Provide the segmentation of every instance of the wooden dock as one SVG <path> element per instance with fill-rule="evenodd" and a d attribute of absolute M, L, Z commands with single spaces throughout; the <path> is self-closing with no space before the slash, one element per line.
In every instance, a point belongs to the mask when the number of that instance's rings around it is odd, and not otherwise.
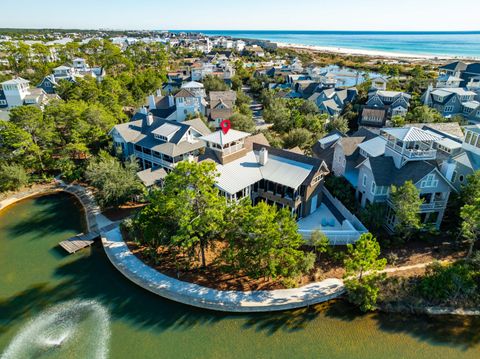
<path fill-rule="evenodd" d="M 99 230 L 92 231 L 86 234 L 81 233 L 59 243 L 60 246 L 64 249 L 70 254 L 72 254 L 82 249 L 90 246 L 94 243 L 96 239 L 100 239 L 101 231 L 107 232 L 113 229 L 118 226 L 121 221 L 117 221 L 110 224 L 104 227 Z"/>
<path fill-rule="evenodd" d="M 72 254 L 84 248 L 91 246 L 94 242 L 94 240 L 100 236 L 100 231 L 93 231 L 86 234 L 82 233 L 72 237 L 59 243 L 59 245 L 63 248 L 70 254 Z"/>

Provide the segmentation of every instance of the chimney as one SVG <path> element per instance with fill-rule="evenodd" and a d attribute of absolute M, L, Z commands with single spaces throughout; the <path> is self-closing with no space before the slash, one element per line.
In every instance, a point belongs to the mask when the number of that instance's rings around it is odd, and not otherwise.
<path fill-rule="evenodd" d="M 147 118 L 147 125 L 150 126 L 153 124 L 153 117 L 152 113 L 148 113 Z"/>
<path fill-rule="evenodd" d="M 156 95 L 157 97 L 161 97 L 162 95 L 161 89 L 157 89 L 156 91 Z"/>
<path fill-rule="evenodd" d="M 174 96 L 170 95 L 168 97 L 168 103 L 169 107 L 173 107 L 175 105 Z"/>
<path fill-rule="evenodd" d="M 266 148 L 262 148 L 259 152 L 259 162 L 263 167 L 268 161 L 268 150 Z"/>
<path fill-rule="evenodd" d="M 142 106 L 139 111 L 142 115 L 143 114 L 147 115 L 147 109 L 143 106 Z"/>
<path fill-rule="evenodd" d="M 154 95 L 150 95 L 149 97 L 148 95 L 148 100 L 149 108 L 150 110 L 155 109 L 156 109 L 155 97 Z"/>

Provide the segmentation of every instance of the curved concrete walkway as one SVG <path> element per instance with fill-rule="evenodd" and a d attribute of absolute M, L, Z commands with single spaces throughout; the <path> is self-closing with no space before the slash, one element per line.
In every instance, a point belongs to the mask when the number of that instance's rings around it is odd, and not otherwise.
<path fill-rule="evenodd" d="M 123 239 L 118 227 L 101 236 L 106 254 L 114 266 L 126 277 L 138 285 L 154 293 L 166 298 L 189 305 L 213 310 L 229 312 L 264 312 L 285 310 L 304 307 L 316 304 L 340 297 L 345 291 L 342 280 L 336 279 L 328 279 L 321 282 L 310 284 L 300 288 L 268 291 L 221 291 L 186 282 L 164 275 L 140 260 L 130 251 Z"/>
<path fill-rule="evenodd" d="M 102 215 L 92 193 L 86 188 L 80 185 L 68 185 L 60 180 L 56 180 L 56 185 L 52 184 L 36 191 L 26 191 L 10 197 L 0 202 L 0 209 L 28 197 L 60 191 L 64 191 L 76 196 L 84 207 L 89 231 L 100 230 L 104 249 L 110 261 L 124 276 L 138 285 L 156 294 L 171 300 L 198 307 L 220 311 L 233 312 L 259 312 L 278 311 L 304 307 L 316 304 L 340 297 L 345 291 L 342 281 L 334 278 L 310 284 L 300 288 L 268 291 L 221 291 L 186 282 L 164 275 L 147 265 L 130 252 L 129 248 L 123 240 L 119 227 L 111 228 L 114 223 Z"/>

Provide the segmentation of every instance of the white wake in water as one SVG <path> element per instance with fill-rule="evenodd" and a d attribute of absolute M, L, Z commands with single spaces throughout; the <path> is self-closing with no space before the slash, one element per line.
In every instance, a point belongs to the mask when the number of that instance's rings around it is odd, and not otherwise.
<path fill-rule="evenodd" d="M 53 306 L 32 319 L 22 328 L 1 356 L 0 359 L 41 358 L 77 358 L 106 359 L 108 355 L 108 350 L 110 334 L 110 321 L 109 314 L 106 308 L 96 301 L 90 300 L 73 300 Z"/>

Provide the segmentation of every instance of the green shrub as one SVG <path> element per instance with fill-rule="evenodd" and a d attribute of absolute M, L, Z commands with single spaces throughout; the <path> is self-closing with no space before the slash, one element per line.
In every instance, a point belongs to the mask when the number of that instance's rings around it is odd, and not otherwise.
<path fill-rule="evenodd" d="M 5 164 L 0 167 L 0 192 L 3 192 L 16 190 L 24 186 L 28 183 L 29 177 L 25 170 L 21 165 L 13 164 Z"/>
<path fill-rule="evenodd" d="M 419 293 L 424 299 L 435 302 L 440 302 L 455 299 L 462 297 L 467 297 L 475 292 L 477 287 L 476 280 L 479 276 L 479 272 L 475 271 L 471 265 L 465 261 L 460 261 L 447 265 L 443 265 L 437 262 L 430 265 L 426 268 L 426 273 L 419 283 L 417 289 Z"/>

